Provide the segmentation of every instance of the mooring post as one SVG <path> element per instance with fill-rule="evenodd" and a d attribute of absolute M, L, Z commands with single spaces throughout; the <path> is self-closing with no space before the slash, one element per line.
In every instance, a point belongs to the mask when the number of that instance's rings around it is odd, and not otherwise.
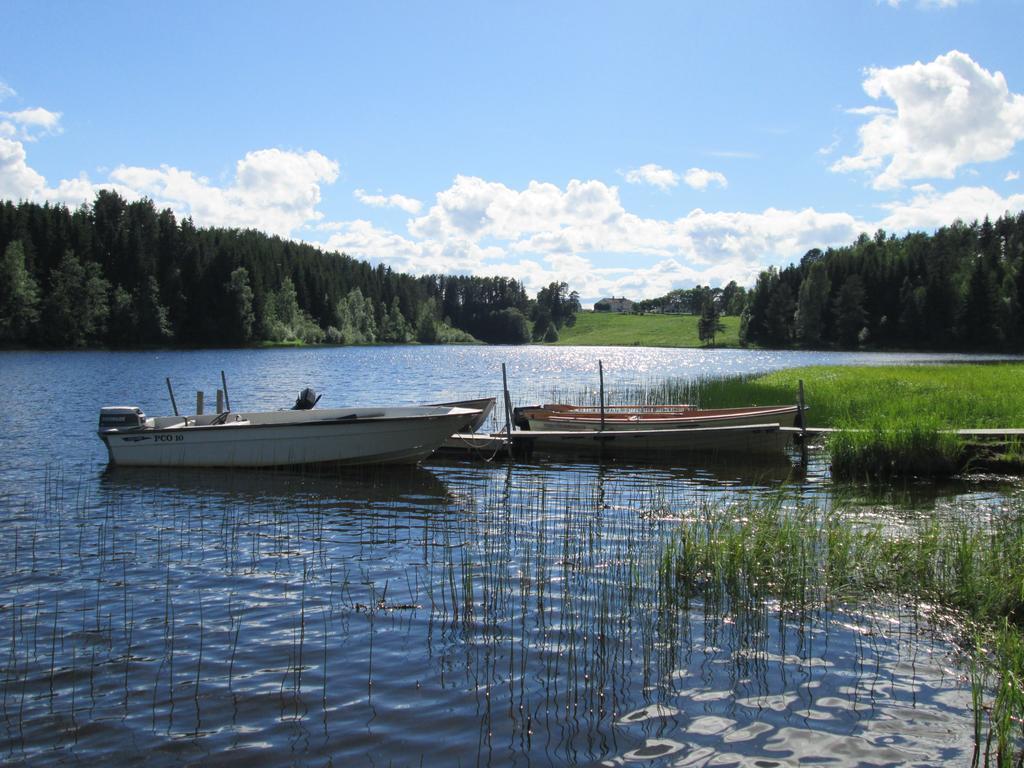
<path fill-rule="evenodd" d="M 223 412 L 224 404 L 224 392 L 220 389 L 216 389 L 216 412 L 219 414 Z"/>
<path fill-rule="evenodd" d="M 805 411 L 805 402 L 804 383 L 802 379 L 798 380 L 797 401 L 798 410 L 797 417 L 799 421 L 801 462 L 802 467 L 806 468 L 808 462 L 807 441 L 807 429 Z"/>
<path fill-rule="evenodd" d="M 222 369 L 221 374 L 225 403 L 227 411 L 231 411 L 230 400 L 228 392 L 228 388 L 226 383 L 226 379 L 224 371 Z"/>
<path fill-rule="evenodd" d="M 510 394 L 508 389 L 506 364 L 502 363 L 503 398 L 504 398 L 505 411 L 506 433 L 509 458 L 513 459 L 513 452 L 511 404 Z"/>
<path fill-rule="evenodd" d="M 806 434 L 806 426 L 804 410 L 805 409 L 804 388 L 804 383 L 802 379 L 798 381 L 797 400 L 798 412 L 797 416 L 798 422 L 802 434 Z"/>
<path fill-rule="evenodd" d="M 599 373 L 600 397 L 601 432 L 605 430 L 605 404 L 604 387 L 603 368 L 603 364 L 601 360 L 599 360 Z"/>
<path fill-rule="evenodd" d="M 203 415 L 204 397 L 204 391 L 196 391 L 196 415 Z"/>
<path fill-rule="evenodd" d="M 179 415 L 174 396 L 173 391 L 169 377 L 166 378 L 166 383 L 172 406 L 173 411 L 175 416 Z"/>

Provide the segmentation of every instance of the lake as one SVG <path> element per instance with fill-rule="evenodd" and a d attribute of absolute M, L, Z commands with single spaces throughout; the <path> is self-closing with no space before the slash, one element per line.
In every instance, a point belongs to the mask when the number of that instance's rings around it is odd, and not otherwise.
<path fill-rule="evenodd" d="M 959 356 L 623 348 L 485 347 L 376 347 L 216 351 L 0 353 L 0 502 L 6 533 L 0 540 L 1 753 L 5 762 L 142 764 L 531 765 L 788 765 L 792 764 L 923 765 L 969 762 L 974 747 L 970 681 L 945 624 L 901 604 L 816 606 L 797 617 L 766 606 L 758 612 L 698 601 L 681 610 L 658 588 L 661 553 L 674 528 L 704 507 L 770 499 L 829 507 L 898 526 L 929 517 L 976 515 L 1019 498 L 1017 482 L 995 479 L 907 486 L 880 493 L 831 483 L 824 454 L 814 450 L 806 475 L 791 463 L 658 466 L 543 461 L 509 464 L 431 458 L 420 467 L 340 473 L 109 469 L 95 427 L 100 405 L 138 405 L 151 416 L 171 412 L 164 379 L 170 377 L 183 412 L 202 388 L 209 404 L 225 370 L 233 407 L 248 410 L 289 407 L 305 385 L 323 392 L 322 406 L 439 401 L 500 393 L 503 361 L 516 405 L 597 389 L 597 359 L 603 360 L 608 390 L 662 380 L 752 373 L 806 364 L 927 363 Z"/>

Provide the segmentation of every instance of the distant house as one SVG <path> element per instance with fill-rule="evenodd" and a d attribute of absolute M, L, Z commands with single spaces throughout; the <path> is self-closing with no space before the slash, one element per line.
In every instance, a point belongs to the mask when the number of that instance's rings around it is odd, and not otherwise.
<path fill-rule="evenodd" d="M 633 310 L 634 302 L 626 298 L 607 297 L 601 299 L 594 304 L 594 310 L 598 312 L 610 312 L 627 313 Z"/>

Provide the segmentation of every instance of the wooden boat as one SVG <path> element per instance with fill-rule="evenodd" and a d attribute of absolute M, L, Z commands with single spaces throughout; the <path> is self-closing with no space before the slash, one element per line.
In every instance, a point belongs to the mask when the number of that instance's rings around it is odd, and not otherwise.
<path fill-rule="evenodd" d="M 149 418 L 136 406 L 109 406 L 100 410 L 98 435 L 107 447 L 110 464 L 135 466 L 260 467 L 327 464 L 352 465 L 415 463 L 430 455 L 447 438 L 473 421 L 481 413 L 477 409 L 437 406 L 284 410 L 267 412 L 226 412 L 218 414 Z"/>
<path fill-rule="evenodd" d="M 534 452 L 558 451 L 581 455 L 624 456 L 649 456 L 661 459 L 678 454 L 700 454 L 705 457 L 721 454 L 742 454 L 746 456 L 763 456 L 782 453 L 792 439 L 791 434 L 781 429 L 779 423 L 702 427 L 695 426 L 678 428 L 591 430 L 587 429 L 515 431 L 512 438 L 520 452 L 529 455 Z"/>
<path fill-rule="evenodd" d="M 599 408 L 556 405 L 546 405 L 534 407 L 516 408 L 514 422 L 520 429 L 535 431 L 627 431 L 672 430 L 694 428 L 729 427 L 774 424 L 784 427 L 794 426 L 799 410 L 798 406 L 760 406 L 720 409 L 698 409 L 691 406 L 619 406 L 605 409 L 603 417 Z"/>

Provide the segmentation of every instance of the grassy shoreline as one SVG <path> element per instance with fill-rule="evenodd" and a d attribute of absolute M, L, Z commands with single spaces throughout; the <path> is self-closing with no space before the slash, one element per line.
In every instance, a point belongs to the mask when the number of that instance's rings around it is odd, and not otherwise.
<path fill-rule="evenodd" d="M 693 348 L 706 346 L 699 338 L 697 327 L 699 317 L 694 315 L 662 315 L 658 314 L 640 315 L 586 311 L 577 314 L 575 325 L 565 326 L 559 331 L 559 340 L 553 344 L 560 346 L 617 346 L 680 347 Z M 739 317 L 727 316 L 720 319 L 726 329 L 716 336 L 714 347 L 739 347 Z"/>
<path fill-rule="evenodd" d="M 989 444 L 968 443 L 949 433 L 955 429 L 1024 429 L 1024 363 L 993 364 L 950 364 L 911 366 L 809 366 L 752 376 L 694 381 L 671 380 L 647 389 L 630 392 L 628 397 L 641 402 L 692 403 L 702 407 L 732 407 L 794 403 L 799 380 L 804 382 L 808 426 L 844 429 L 827 439 L 835 477 L 872 480 L 901 476 L 946 476 L 975 469 L 1021 472 L 1023 447 L 1010 442 Z"/>
<path fill-rule="evenodd" d="M 934 365 L 844 366 L 809 366 L 782 370 L 758 375 L 692 382 L 669 380 L 650 394 L 665 397 L 664 402 L 692 402 L 703 407 L 722 407 L 795 403 L 798 382 L 803 380 L 808 411 L 808 426 L 870 428 L 879 423 L 900 424 L 919 424 L 925 421 L 939 429 L 998 428 L 1024 427 L 1024 363 L 973 364 L 955 363 Z"/>

